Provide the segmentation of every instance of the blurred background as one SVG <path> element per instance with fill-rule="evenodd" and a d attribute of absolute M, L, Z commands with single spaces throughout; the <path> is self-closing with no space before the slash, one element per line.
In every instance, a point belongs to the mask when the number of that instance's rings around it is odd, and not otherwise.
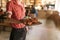
<path fill-rule="evenodd" d="M 42 37 L 43 38 L 42 36 L 40 36 L 40 33 L 41 33 L 41 35 L 43 35 L 44 34 L 44 35 L 47 35 L 45 34 L 46 33 L 49 35 L 50 38 L 48 38 L 47 40 L 60 40 L 60 0 L 23 0 L 24 3 L 24 6 L 26 11 L 25 13 L 25 18 L 27 19 L 25 21 L 27 22 L 28 25 L 25 25 L 28 26 L 30 29 L 28 30 L 28 32 L 27 32 L 27 37 L 26 40 L 41 40 L 38 37 Z M 8 23 L 4 23 L 4 20 L 5 22 L 8 22 L 8 20 L 7 21 L 5 21 L 6 18 L 4 17 L 8 15 L 6 14 L 6 4 L 8 1 L 11 1 L 11 0 L 0 0 L 0 40 L 9 40 L 9 36 L 10 36 L 11 28 L 10 25 Z M 33 34 L 35 34 L 34 36 L 32 36 Z M 11 22 L 15 20 L 12 20 Z M 43 30 L 43 31 L 40 31 L 40 30 Z M 40 24 L 38 22 L 40 22 Z M 40 26 L 38 27 L 38 25 Z M 38 36 L 36 36 L 38 34 Z M 33 22 L 35 22 L 33 23 Z M 39 28 L 41 28 L 39 29 Z M 46 32 L 46 31 L 48 31 Z M 50 36 L 50 35 L 52 35 Z M 32 21 L 31 21 L 32 20 Z M 28 22 L 27 22 L 28 21 Z M 37 33 L 38 32 L 38 33 Z M 44 33 L 45 32 L 45 33 Z M 39 34 L 38 33 L 39 33 Z M 43 33 L 43 34 L 42 34 Z M 30 36 L 31 35 L 31 36 Z M 36 37 L 35 36 L 36 36 Z M 52 36 L 53 36 L 53 37 Z M 55 37 L 54 37 L 55 36 Z M 51 37 L 52 37 L 52 38 Z M 56 38 L 57 37 L 57 38 Z"/>

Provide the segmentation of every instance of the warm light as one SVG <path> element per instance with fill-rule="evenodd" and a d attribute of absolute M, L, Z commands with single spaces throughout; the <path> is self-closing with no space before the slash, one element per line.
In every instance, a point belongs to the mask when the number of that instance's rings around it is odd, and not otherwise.
<path fill-rule="evenodd" d="M 35 9 L 40 10 L 41 10 L 41 7 L 39 6 L 35 6 Z"/>
<path fill-rule="evenodd" d="M 45 2 L 44 4 L 45 0 L 40 1 L 42 2 L 42 5 L 45 5 Z"/>
<path fill-rule="evenodd" d="M 50 3 L 51 4 L 55 4 L 55 1 L 57 0 L 42 0 L 41 3 L 42 1 L 42 5 L 49 4 Z"/>

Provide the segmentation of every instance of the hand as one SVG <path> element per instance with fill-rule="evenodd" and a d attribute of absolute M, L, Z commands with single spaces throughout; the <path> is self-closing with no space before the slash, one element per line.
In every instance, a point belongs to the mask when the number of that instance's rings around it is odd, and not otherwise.
<path fill-rule="evenodd" d="M 26 28 L 27 32 L 29 29 L 27 26 Z"/>
<path fill-rule="evenodd" d="M 6 12 L 7 18 L 11 18 L 12 13 L 13 12 L 10 11 Z"/>

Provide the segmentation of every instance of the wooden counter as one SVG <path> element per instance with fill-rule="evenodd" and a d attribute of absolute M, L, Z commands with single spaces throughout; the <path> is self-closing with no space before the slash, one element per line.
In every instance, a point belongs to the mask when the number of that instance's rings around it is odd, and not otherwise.
<path fill-rule="evenodd" d="M 60 19 L 59 12 L 58 11 L 46 10 L 39 10 L 38 13 L 38 17 L 36 18 L 41 19 L 50 19 L 54 21 L 56 25 L 60 25 Z"/>

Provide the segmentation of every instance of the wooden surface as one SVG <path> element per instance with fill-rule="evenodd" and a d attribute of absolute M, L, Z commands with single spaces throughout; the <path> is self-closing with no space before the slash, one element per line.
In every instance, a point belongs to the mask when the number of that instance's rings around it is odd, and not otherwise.
<path fill-rule="evenodd" d="M 18 24 L 22 22 L 12 19 L 4 19 L 4 22 L 0 22 L 0 26 L 10 26 L 10 23 L 18 23 Z"/>
<path fill-rule="evenodd" d="M 0 26 L 10 26 L 10 23 L 15 23 L 19 24 L 23 22 L 17 20 L 11 19 L 5 19 L 4 22 L 0 22 Z M 31 24 L 33 25 L 29 25 L 25 24 L 28 26 L 36 25 L 41 24 L 43 23 L 40 22 L 38 22 L 36 23 Z"/>

